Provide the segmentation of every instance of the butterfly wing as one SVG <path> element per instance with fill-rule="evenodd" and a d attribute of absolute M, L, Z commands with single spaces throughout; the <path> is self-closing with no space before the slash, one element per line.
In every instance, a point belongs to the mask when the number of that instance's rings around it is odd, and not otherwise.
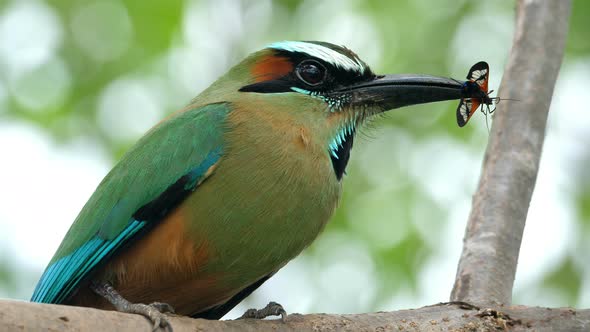
<path fill-rule="evenodd" d="M 467 78 L 469 80 L 477 83 L 481 90 L 486 94 L 488 93 L 489 68 L 489 66 L 486 61 L 480 61 L 471 67 L 468 73 Z"/>
<path fill-rule="evenodd" d="M 457 124 L 461 127 L 465 126 L 469 120 L 475 112 L 480 105 L 479 99 L 475 98 L 465 98 L 460 100 L 456 113 L 457 120 Z"/>

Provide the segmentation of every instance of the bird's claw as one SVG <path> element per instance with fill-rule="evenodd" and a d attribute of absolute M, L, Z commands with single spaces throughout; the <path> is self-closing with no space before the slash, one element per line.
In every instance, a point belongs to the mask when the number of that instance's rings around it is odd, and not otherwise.
<path fill-rule="evenodd" d="M 260 309 L 249 309 L 240 317 L 237 319 L 246 319 L 250 318 L 255 319 L 263 319 L 270 316 L 281 316 L 281 321 L 285 322 L 287 314 L 283 307 L 279 304 L 275 302 L 270 302 L 264 308 Z"/>
<path fill-rule="evenodd" d="M 173 307 L 167 303 L 159 302 L 154 302 L 149 305 L 157 309 L 159 312 L 164 313 L 168 313 L 175 314 L 175 311 Z"/>
<path fill-rule="evenodd" d="M 165 313 L 174 313 L 173 307 L 167 303 L 155 302 L 148 305 L 141 303 L 131 303 L 119 294 L 114 288 L 110 282 L 104 281 L 94 281 L 90 284 L 90 288 L 97 294 L 103 297 L 113 305 L 117 310 L 121 312 L 139 314 L 149 319 L 153 324 L 152 332 L 156 330 L 160 327 L 164 328 L 168 326 L 170 331 L 173 329 Z"/>
<path fill-rule="evenodd" d="M 164 328 L 169 327 L 171 328 L 171 325 L 165 313 L 174 313 L 174 309 L 170 305 L 166 303 L 155 302 L 149 305 L 138 303 L 130 304 L 127 312 L 132 313 L 139 314 L 149 319 L 153 324 L 152 331 L 156 331 L 160 327 Z"/>

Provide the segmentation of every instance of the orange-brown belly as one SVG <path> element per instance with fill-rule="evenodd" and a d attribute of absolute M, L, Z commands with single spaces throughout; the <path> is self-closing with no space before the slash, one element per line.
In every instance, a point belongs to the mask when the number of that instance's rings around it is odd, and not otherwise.
<path fill-rule="evenodd" d="M 215 275 L 203 271 L 204 266 L 210 258 L 210 250 L 204 238 L 197 243 L 186 236 L 185 228 L 185 217 L 181 206 L 173 212 L 155 228 L 110 262 L 99 271 L 95 280 L 109 280 L 118 292 L 129 301 L 136 303 L 164 302 L 173 306 L 178 314 L 188 315 L 197 313 L 215 305 L 225 302 L 238 290 L 224 289 L 219 284 Z M 115 310 L 108 302 L 92 292 L 88 287 L 81 287 L 80 291 L 71 300 L 69 304 L 94 307 Z"/>

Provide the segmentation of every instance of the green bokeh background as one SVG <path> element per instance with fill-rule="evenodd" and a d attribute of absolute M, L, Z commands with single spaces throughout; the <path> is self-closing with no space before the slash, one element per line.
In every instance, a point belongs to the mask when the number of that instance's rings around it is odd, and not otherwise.
<path fill-rule="evenodd" d="M 411 72 L 463 78 L 470 65 L 484 58 L 492 67 L 491 87 L 497 87 L 511 44 L 515 4 L 511 1 L 298 1 L 242 1 L 62 0 L 46 1 L 0 0 L 0 35 L 13 39 L 0 41 L 6 55 L 14 42 L 35 38 L 36 30 L 9 30 L 6 17 L 15 13 L 46 13 L 59 34 L 47 60 L 20 70 L 0 56 L 0 123 L 9 126 L 15 122 L 40 129 L 60 149 L 81 138 L 90 141 L 95 149 L 105 151 L 111 165 L 158 119 L 179 108 L 247 54 L 277 40 L 322 40 L 344 44 L 357 52 L 378 74 Z M 455 103 L 448 102 L 401 109 L 371 123 L 354 150 L 345 183 L 342 203 L 323 235 L 276 280 L 247 300 L 254 306 L 272 300 L 290 304 L 297 311 L 353 312 L 396 309 L 448 300 L 472 192 L 475 188 L 488 135 L 481 113 L 462 130 L 454 122 Z M 559 193 L 571 217 L 570 232 L 556 242 L 536 243 L 539 260 L 554 247 L 561 248 L 552 263 L 537 271 L 524 271 L 534 276 L 517 284 L 515 302 L 551 306 L 590 306 L 590 245 L 590 177 L 587 169 L 590 153 L 581 145 L 568 161 L 554 161 L 573 182 Z M 21 261 L 15 253 L 22 248 L 0 244 L 0 297 L 28 299 L 44 265 Z M 590 69 L 590 1 L 576 0 L 573 7 L 564 67 Z M 56 250 L 39 243 L 19 243 L 46 252 Z M 0 213 L 0 226 L 20 221 L 4 219 Z M 581 95 L 576 107 L 589 108 Z M 590 136 L 581 137 L 579 144 L 587 146 Z M 0 191 L 9 196 L 10 186 L 0 186 Z M 3 163 L 10 163 L 11 155 L 2 155 Z M 27 26 L 26 15 L 16 20 Z M 118 111 L 118 99 L 127 101 Z M 76 179 L 63 177 L 64 184 Z M 6 141 L 0 145 L 19 144 Z"/>

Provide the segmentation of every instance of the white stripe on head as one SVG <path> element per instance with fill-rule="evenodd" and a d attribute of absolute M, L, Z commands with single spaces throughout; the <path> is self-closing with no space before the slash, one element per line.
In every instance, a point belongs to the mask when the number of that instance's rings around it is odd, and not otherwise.
<path fill-rule="evenodd" d="M 268 47 L 269 48 L 291 52 L 298 52 L 305 53 L 309 55 L 323 60 L 328 63 L 332 64 L 336 67 L 355 72 L 364 73 L 365 67 L 358 57 L 355 56 L 353 60 L 346 55 L 340 53 L 327 47 L 317 44 L 298 41 L 283 41 L 270 44 Z"/>

